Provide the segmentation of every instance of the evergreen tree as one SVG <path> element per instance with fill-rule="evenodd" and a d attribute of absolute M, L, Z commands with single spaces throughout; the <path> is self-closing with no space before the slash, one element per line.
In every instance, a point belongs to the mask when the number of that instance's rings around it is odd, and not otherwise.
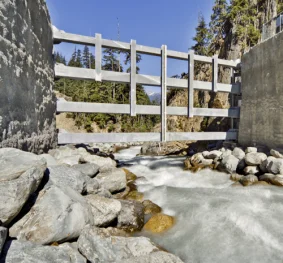
<path fill-rule="evenodd" d="M 90 65 L 90 54 L 89 47 L 87 46 L 85 46 L 83 50 L 82 59 L 82 61 L 83 67 L 88 68 L 92 67 Z"/>
<path fill-rule="evenodd" d="M 68 64 L 68 66 L 76 67 L 77 55 L 77 50 L 75 47 L 75 49 Z"/>
<path fill-rule="evenodd" d="M 283 0 L 277 0 L 277 10 L 278 14 L 282 13 L 283 11 Z"/>
<path fill-rule="evenodd" d="M 103 53 L 104 53 L 103 60 L 103 69 L 106 70 L 120 72 L 118 71 L 122 72 L 123 70 L 120 64 L 120 62 L 117 57 L 118 52 L 115 50 L 110 48 L 106 48 Z"/>
<path fill-rule="evenodd" d="M 65 65 L 66 65 L 66 60 L 64 56 L 60 53 L 59 52 L 55 52 L 54 55 L 54 61 L 57 63 L 61 63 Z"/>
<path fill-rule="evenodd" d="M 78 49 L 77 52 L 76 63 L 76 67 L 83 67 L 82 58 L 82 53 L 80 49 Z"/>
<path fill-rule="evenodd" d="M 201 13 L 199 16 L 199 20 L 198 25 L 196 29 L 196 36 L 192 39 L 196 42 L 194 46 L 192 46 L 192 48 L 195 52 L 196 54 L 201 55 L 207 55 L 208 51 L 208 45 L 211 37 L 203 16 Z"/>
<path fill-rule="evenodd" d="M 124 51 L 125 57 L 124 64 L 127 65 L 131 63 L 131 53 L 130 51 L 126 51 L 125 53 Z M 140 54 L 136 54 L 136 62 L 137 64 L 143 59 L 142 58 Z M 136 73 L 139 73 L 140 69 L 138 66 L 139 65 L 137 65 L 136 69 Z M 127 70 L 128 73 L 131 72 L 131 65 Z"/>

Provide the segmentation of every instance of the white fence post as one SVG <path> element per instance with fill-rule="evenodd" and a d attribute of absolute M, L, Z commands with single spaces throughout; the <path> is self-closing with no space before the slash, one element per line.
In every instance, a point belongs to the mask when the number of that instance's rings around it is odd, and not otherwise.
<path fill-rule="evenodd" d="M 96 77 L 96 81 L 102 82 L 102 72 L 101 68 L 102 60 L 102 35 L 100 34 L 96 34 L 95 37 L 96 41 L 95 50 L 95 63 Z"/>
<path fill-rule="evenodd" d="M 213 56 L 213 65 L 212 63 L 213 71 L 213 91 L 216 92 L 219 90 L 217 89 L 218 83 L 218 55 L 214 55 L 216 56 Z"/>
<path fill-rule="evenodd" d="M 162 142 L 166 142 L 167 122 L 167 110 L 166 112 L 167 104 L 167 46 L 165 45 L 164 44 L 161 48 L 162 55 L 162 59 L 161 71 L 162 69 L 161 76 L 161 138 Z"/>
<path fill-rule="evenodd" d="M 131 73 L 130 82 L 131 80 L 130 87 L 130 112 L 131 116 L 136 116 L 136 64 L 137 66 L 136 59 L 136 42 L 135 40 L 131 40 Z"/>
<path fill-rule="evenodd" d="M 189 73 L 188 90 L 188 117 L 191 118 L 194 116 L 193 112 L 194 104 L 193 106 L 194 100 L 194 89 L 193 85 L 194 81 L 194 50 L 190 50 L 189 55 Z"/>

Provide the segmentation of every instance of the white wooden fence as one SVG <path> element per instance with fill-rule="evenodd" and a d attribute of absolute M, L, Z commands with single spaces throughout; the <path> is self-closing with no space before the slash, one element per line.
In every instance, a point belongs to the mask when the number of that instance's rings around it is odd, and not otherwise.
<path fill-rule="evenodd" d="M 227 132 L 167 132 L 166 127 L 167 115 L 173 115 L 193 117 L 193 116 L 222 117 L 239 118 L 240 112 L 239 107 L 233 107 L 229 109 L 193 108 L 193 96 L 194 90 L 199 90 L 230 93 L 238 95 L 241 93 L 241 83 L 226 84 L 218 83 L 218 69 L 219 65 L 232 68 L 232 72 L 239 66 L 237 62 L 219 59 L 215 56 L 211 58 L 197 55 L 192 51 L 186 53 L 169 50 L 165 44 L 161 48 L 156 48 L 138 45 L 134 39 L 129 43 L 104 39 L 99 33 L 92 37 L 84 36 L 67 33 L 53 27 L 54 44 L 58 44 L 64 42 L 95 46 L 95 69 L 91 69 L 70 67 L 60 64 L 55 64 L 55 77 L 69 78 L 73 79 L 127 83 L 131 83 L 130 96 L 130 104 L 113 104 L 95 103 L 77 102 L 57 101 L 57 112 L 100 113 L 123 114 L 129 114 L 134 117 L 138 114 L 149 115 L 161 115 L 161 133 L 86 133 L 59 133 L 58 138 L 58 144 L 101 142 L 126 142 L 149 141 L 164 141 L 199 140 L 237 140 L 237 130 L 231 130 Z M 107 48 L 131 51 L 131 73 L 106 71 L 102 70 L 102 48 Z M 139 53 L 162 57 L 161 76 L 155 76 L 136 74 L 136 54 Z M 155 86 L 161 86 L 161 106 L 136 105 L 136 84 Z M 189 79 L 167 78 L 167 58 L 171 58 L 188 61 L 189 75 Z M 189 95 L 188 107 L 167 107 L 166 102 L 167 88 L 179 88 L 188 89 Z M 204 62 L 212 64 L 213 68 L 213 82 L 194 81 L 194 61 Z"/>

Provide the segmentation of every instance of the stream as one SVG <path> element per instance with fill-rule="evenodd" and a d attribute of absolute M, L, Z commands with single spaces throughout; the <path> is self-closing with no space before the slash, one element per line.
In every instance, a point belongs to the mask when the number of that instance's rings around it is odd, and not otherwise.
<path fill-rule="evenodd" d="M 149 237 L 156 243 L 168 251 L 178 256 L 186 263 L 252 263 L 283 262 L 283 189 L 275 186 L 268 186 L 232 187 L 233 182 L 229 180 L 229 175 L 209 170 L 204 170 L 195 174 L 183 170 L 184 157 L 135 157 L 140 151 L 140 147 L 132 147 L 115 154 L 115 158 L 122 162 L 126 168 L 141 178 L 137 180 L 138 190 L 144 193 L 145 198 L 150 200 L 162 207 L 163 213 L 176 217 L 176 223 L 173 228 L 162 234 L 151 234 L 143 230 L 140 235 Z"/>

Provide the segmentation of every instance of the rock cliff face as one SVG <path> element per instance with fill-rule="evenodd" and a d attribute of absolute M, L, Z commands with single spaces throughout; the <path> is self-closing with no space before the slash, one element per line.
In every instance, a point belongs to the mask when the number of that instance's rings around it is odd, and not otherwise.
<path fill-rule="evenodd" d="M 56 110 L 55 103 L 55 98 L 53 94 L 53 77 L 54 79 L 52 54 L 53 44 L 50 17 L 44 0 L 2 0 L 0 3 L 0 147 L 13 147 L 29 151 L 38 153 L 46 151 L 54 145 L 55 139 L 55 114 Z"/>

